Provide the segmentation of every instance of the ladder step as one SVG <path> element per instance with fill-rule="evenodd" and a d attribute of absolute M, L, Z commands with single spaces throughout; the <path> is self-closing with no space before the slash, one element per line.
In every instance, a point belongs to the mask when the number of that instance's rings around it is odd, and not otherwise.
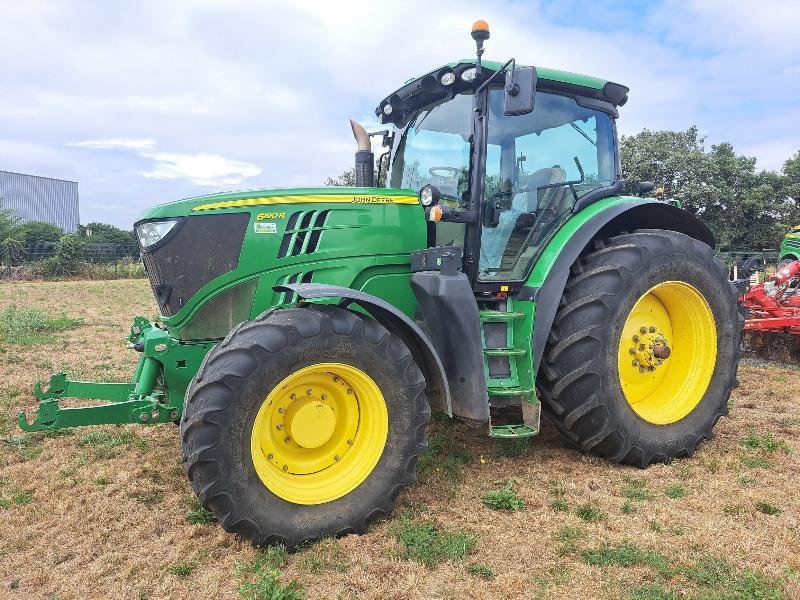
<path fill-rule="evenodd" d="M 532 388 L 513 386 L 506 387 L 492 386 L 491 385 L 487 387 L 488 396 L 509 396 L 522 395 L 524 396 L 533 394 L 536 391 Z"/>
<path fill-rule="evenodd" d="M 479 311 L 480 322 L 507 322 L 519 319 L 524 319 L 526 314 L 519 312 L 510 312 L 491 310 L 483 310 Z"/>
<path fill-rule="evenodd" d="M 523 438 L 535 436 L 539 431 L 521 424 L 510 424 L 508 425 L 502 425 L 492 426 L 490 429 L 490 436 L 496 438 Z"/>
<path fill-rule="evenodd" d="M 524 355 L 528 352 L 523 349 L 505 347 L 507 348 L 484 348 L 484 354 L 487 356 L 520 356 Z"/>

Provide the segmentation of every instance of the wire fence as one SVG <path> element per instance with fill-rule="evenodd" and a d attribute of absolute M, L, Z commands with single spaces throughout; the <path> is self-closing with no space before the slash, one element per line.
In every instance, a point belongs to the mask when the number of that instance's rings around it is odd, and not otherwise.
<path fill-rule="evenodd" d="M 76 259 L 90 275 L 101 277 L 105 274 L 109 278 L 132 276 L 139 276 L 143 271 L 139 246 L 136 244 L 89 243 Z M 27 244 L 6 244 L 0 247 L 0 277 L 28 279 L 42 275 L 42 266 L 58 255 L 59 243 L 39 242 Z"/>

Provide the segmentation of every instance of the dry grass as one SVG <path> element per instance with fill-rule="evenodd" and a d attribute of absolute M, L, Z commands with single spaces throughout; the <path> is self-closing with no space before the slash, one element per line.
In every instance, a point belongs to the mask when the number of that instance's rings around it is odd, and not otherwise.
<path fill-rule="evenodd" d="M 79 376 L 124 381 L 133 370 L 135 356 L 123 344 L 132 315 L 156 313 L 146 280 L 126 281 L 0 284 L 0 307 L 37 308 L 83 320 L 83 325 L 56 333 L 48 343 L 0 346 L 3 377 L 0 381 L 0 598 L 236 598 L 261 573 L 277 572 L 283 585 L 297 579 L 307 598 L 582 598 L 758 597 L 800 596 L 800 372 L 775 365 L 743 365 L 731 415 L 719 423 L 715 437 L 691 459 L 641 470 L 613 465 L 570 449 L 548 424 L 528 448 L 505 448 L 485 437 L 484 431 L 439 420 L 431 426 L 440 435 L 437 452 L 428 457 L 422 483 L 402 494 L 395 517 L 373 526 L 367 535 L 328 540 L 279 560 L 260 554 L 199 513 L 179 464 L 178 440 L 174 426 L 101 428 L 60 436 L 23 436 L 14 426 L 16 411 L 34 407 L 28 391 L 34 380 L 62 367 Z M 430 567 L 414 559 L 397 530 L 409 524 L 433 524 L 438 530 L 464 533 L 478 545 L 457 560 L 445 559 Z M 513 489 L 526 504 L 517 511 L 495 511 L 484 505 L 483 496 L 513 479 Z"/>

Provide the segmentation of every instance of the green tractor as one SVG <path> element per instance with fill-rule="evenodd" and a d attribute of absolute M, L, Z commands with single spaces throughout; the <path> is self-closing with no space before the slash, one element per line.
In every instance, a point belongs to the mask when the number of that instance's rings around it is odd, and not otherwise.
<path fill-rule="evenodd" d="M 779 251 L 778 268 L 780 268 L 792 262 L 800 259 L 800 225 L 798 225 L 793 227 L 791 231 L 784 237 L 781 243 Z"/>
<path fill-rule="evenodd" d="M 137 316 L 128 339 L 141 360 L 131 383 L 88 383 L 68 380 L 62 372 L 34 391 L 40 403 L 33 423 L 20 414 L 19 426 L 28 432 L 107 423 L 179 423 L 185 470 L 201 502 L 225 527 L 258 545 L 281 543 L 291 547 L 325 536 L 365 531 L 370 522 L 391 512 L 399 492 L 414 482 L 416 461 L 424 449 L 431 408 L 458 418 L 486 424 L 491 437 L 519 439 L 538 434 L 541 411 L 579 450 L 638 467 L 691 455 L 726 411 L 726 401 L 737 382 L 741 321 L 725 264 L 713 257 L 714 236 L 699 220 L 671 204 L 643 197 L 654 186 L 641 182 L 637 197 L 623 196 L 615 121 L 629 89 L 602 79 L 555 70 L 481 61 L 489 26 L 479 20 L 473 28 L 477 57 L 447 64 L 402 85 L 379 103 L 375 112 L 388 129 L 371 135 L 355 122 L 357 187 L 262 190 L 211 195 L 159 205 L 145 212 L 135 226 L 161 318 L 155 324 Z M 60 407 L 67 398 L 99 399 L 92 406 Z M 386 151 L 375 161 L 369 140 L 380 135 Z"/>

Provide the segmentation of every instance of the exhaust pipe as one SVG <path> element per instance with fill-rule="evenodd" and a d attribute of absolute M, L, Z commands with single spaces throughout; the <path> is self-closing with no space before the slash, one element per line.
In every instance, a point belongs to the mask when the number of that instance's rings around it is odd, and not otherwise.
<path fill-rule="evenodd" d="M 369 135 L 363 126 L 351 119 L 350 122 L 352 131 L 357 143 L 358 150 L 355 154 L 355 174 L 356 186 L 361 187 L 375 187 L 375 179 L 374 155 L 371 149 L 371 144 Z"/>

